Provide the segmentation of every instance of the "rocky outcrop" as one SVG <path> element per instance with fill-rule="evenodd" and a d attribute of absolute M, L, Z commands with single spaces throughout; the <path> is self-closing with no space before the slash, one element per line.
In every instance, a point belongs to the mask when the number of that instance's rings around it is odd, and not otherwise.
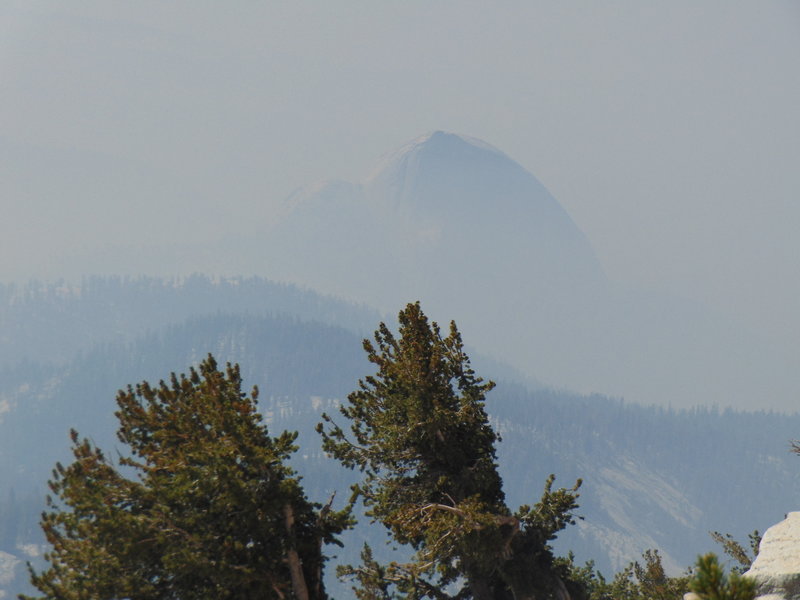
<path fill-rule="evenodd" d="M 785 520 L 769 528 L 763 536 L 757 558 L 745 575 L 754 578 L 757 583 L 757 600 L 800 600 L 800 512 L 790 512 Z"/>

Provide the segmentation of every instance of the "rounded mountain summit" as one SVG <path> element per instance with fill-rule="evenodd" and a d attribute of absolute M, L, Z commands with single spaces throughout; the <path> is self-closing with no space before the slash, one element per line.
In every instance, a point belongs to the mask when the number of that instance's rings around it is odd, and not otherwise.
<path fill-rule="evenodd" d="M 531 173 L 498 149 L 471 137 L 438 131 L 410 141 L 384 157 L 363 182 L 330 181 L 300 189 L 287 200 L 283 218 L 270 229 L 258 249 L 263 275 L 365 303 L 391 315 L 411 301 L 420 300 L 427 314 L 440 323 L 455 319 L 467 343 L 541 381 L 583 392 L 597 391 L 641 401 L 684 406 L 703 404 L 741 405 L 763 390 L 764 382 L 788 381 L 783 366 L 761 342 L 699 306 L 658 295 L 626 291 L 608 282 L 586 237 L 552 195 Z M 769 391 L 784 398 L 786 389 Z"/>
<path fill-rule="evenodd" d="M 297 190 L 287 201 L 287 216 L 271 230 L 272 246 L 281 259 L 275 276 L 371 304 L 391 312 L 410 300 L 421 299 L 425 305 L 435 304 L 449 314 L 463 304 L 465 309 L 502 289 L 536 281 L 536 287 L 595 284 L 603 279 L 602 270 L 586 238 L 547 189 L 530 173 L 501 151 L 475 138 L 438 131 L 417 138 L 384 156 L 364 182 L 329 181 Z"/>
<path fill-rule="evenodd" d="M 587 308 L 587 298 L 596 298 L 606 286 L 605 277 L 587 239 L 547 189 L 531 173 L 501 151 L 475 138 L 438 131 L 416 138 L 383 157 L 363 182 L 329 181 L 300 189 L 287 199 L 285 217 L 270 230 L 268 237 L 269 276 L 366 303 L 390 314 L 411 301 L 420 300 L 428 315 L 439 321 L 457 320 L 467 342 L 532 374 L 541 369 L 546 375 L 555 359 L 571 354 L 575 328 L 593 328 L 593 311 Z M 547 347 L 548 360 L 542 363 L 531 349 L 531 339 Z"/>

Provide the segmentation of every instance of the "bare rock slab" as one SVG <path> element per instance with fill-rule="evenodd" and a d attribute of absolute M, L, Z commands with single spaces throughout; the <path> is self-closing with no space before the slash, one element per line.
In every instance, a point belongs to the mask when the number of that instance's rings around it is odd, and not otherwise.
<path fill-rule="evenodd" d="M 800 512 L 790 512 L 785 520 L 769 528 L 763 536 L 757 558 L 745 575 L 756 580 L 757 588 L 757 600 L 800 600 Z"/>

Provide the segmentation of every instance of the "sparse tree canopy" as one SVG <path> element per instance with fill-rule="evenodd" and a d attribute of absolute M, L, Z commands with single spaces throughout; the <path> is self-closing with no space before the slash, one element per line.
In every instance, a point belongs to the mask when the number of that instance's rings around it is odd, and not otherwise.
<path fill-rule="evenodd" d="M 270 437 L 256 410 L 257 390 L 243 395 L 238 365 L 220 371 L 211 355 L 194 370 L 154 387 L 145 382 L 118 394 L 119 439 L 131 450 L 115 464 L 90 442 L 72 431 L 74 462 L 67 466 L 57 465 L 50 486 L 55 497 L 49 499 L 50 510 L 43 515 L 42 526 L 52 549 L 46 556 L 50 568 L 40 573 L 31 572 L 33 583 L 45 597 L 69 600 L 98 599 L 279 599 L 320 600 L 327 597 L 322 584 L 323 544 L 332 542 L 349 521 L 348 511 L 335 512 L 307 500 L 298 478 L 285 461 L 295 450 L 293 432 Z"/>
<path fill-rule="evenodd" d="M 547 481 L 542 499 L 534 506 L 524 506 L 514 513 L 506 506 L 496 462 L 495 444 L 498 440 L 484 409 L 485 396 L 495 385 L 476 376 L 463 349 L 461 337 L 453 322 L 445 338 L 436 323 L 429 323 L 418 303 L 408 305 L 399 315 L 398 338 L 382 323 L 372 341 L 363 341 L 369 360 L 377 366 L 377 373 L 362 380 L 340 411 L 351 427 L 348 434 L 327 414 L 319 428 L 324 440 L 324 449 L 348 467 L 359 469 L 365 475 L 356 490 L 366 506 L 368 514 L 383 523 L 397 542 L 410 545 L 416 552 L 413 562 L 380 566 L 366 548 L 362 567 L 343 570 L 358 581 L 358 598 L 453 598 L 498 599 L 569 598 L 566 570 L 557 568 L 549 543 L 563 527 L 573 522 L 579 482 L 571 489 L 552 490 L 553 478 Z"/>

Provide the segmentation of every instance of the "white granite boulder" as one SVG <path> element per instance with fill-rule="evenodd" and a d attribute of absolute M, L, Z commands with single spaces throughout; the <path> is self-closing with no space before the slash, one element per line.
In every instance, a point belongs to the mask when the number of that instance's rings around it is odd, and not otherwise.
<path fill-rule="evenodd" d="M 757 558 L 745 575 L 755 579 L 757 584 L 757 600 L 800 600 L 800 512 L 790 512 L 785 520 L 771 527 L 764 533 Z"/>

